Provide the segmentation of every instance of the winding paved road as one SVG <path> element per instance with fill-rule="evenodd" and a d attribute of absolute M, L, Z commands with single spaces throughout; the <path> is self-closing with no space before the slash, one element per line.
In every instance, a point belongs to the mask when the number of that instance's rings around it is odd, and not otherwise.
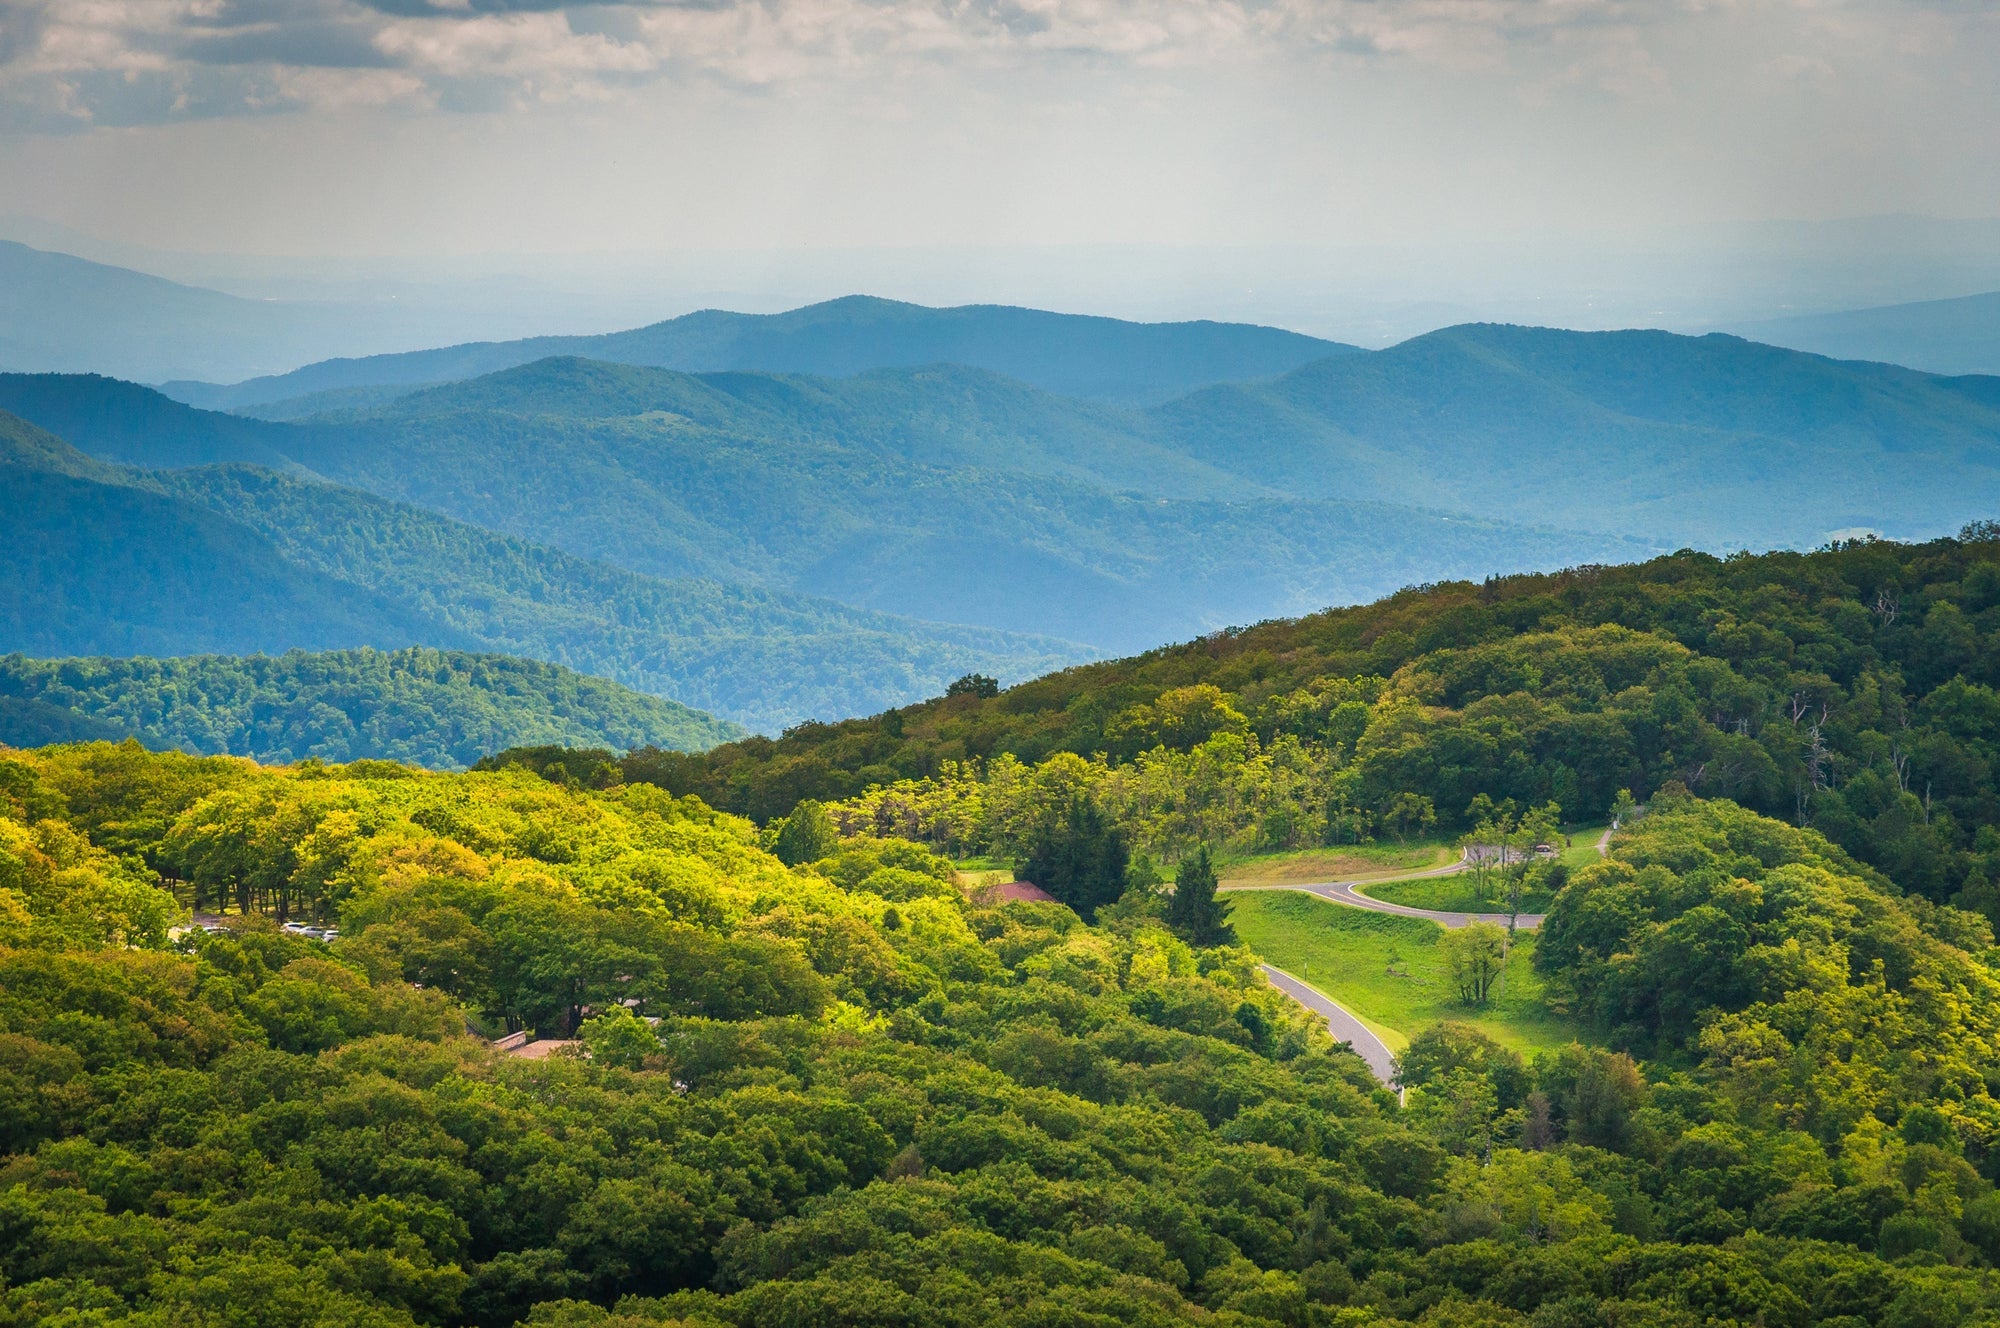
<path fill-rule="evenodd" d="M 1324 1019 L 1336 1041 L 1348 1043 L 1381 1082 L 1390 1086 L 1394 1073 L 1394 1056 L 1386 1044 L 1347 1010 L 1317 990 L 1291 975 L 1268 964 L 1259 965 L 1271 983 L 1301 1005 Z"/>
<path fill-rule="evenodd" d="M 1335 1040 L 1349 1043 L 1383 1084 L 1392 1085 L 1395 1058 L 1386 1044 L 1345 1008 L 1305 982 L 1269 964 L 1259 964 L 1270 983 L 1325 1020 Z M 1366 910 L 1425 919 L 1448 928 L 1460 928 L 1478 920 L 1507 925 L 1509 915 L 1426 910 L 1372 898 L 1357 891 L 1359 885 L 1388 883 L 1379 879 L 1258 886 L 1223 886 L 1223 890 L 1294 890 Z M 1462 857 L 1458 862 L 1396 879 L 1403 880 L 1445 876 L 1464 871 L 1469 864 Z M 1520 914 L 1513 921 L 1519 929 L 1538 929 L 1546 915 Z M 1607 855 L 1613 831 L 1606 829 L 1595 846 L 1600 856 Z"/>
<path fill-rule="evenodd" d="M 1224 890 L 1292 890 L 1306 893 L 1338 903 L 1366 910 L 1422 919 L 1455 929 L 1480 921 L 1506 926 L 1510 917 L 1504 913 L 1476 913 L 1430 910 L 1379 900 L 1359 892 L 1358 887 L 1389 883 L 1386 878 L 1261 886 L 1223 886 Z M 1464 871 L 1468 864 L 1463 858 L 1446 866 L 1395 878 L 1399 881 L 1447 876 Z M 1522 914 L 1513 920 L 1518 929 L 1534 929 L 1541 925 L 1545 915 Z"/>

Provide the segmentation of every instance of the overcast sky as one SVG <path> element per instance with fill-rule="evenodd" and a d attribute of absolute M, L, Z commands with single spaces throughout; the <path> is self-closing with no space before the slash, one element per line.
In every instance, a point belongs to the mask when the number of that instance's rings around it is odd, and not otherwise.
<path fill-rule="evenodd" d="M 1187 254 L 1358 246 L 1440 254 L 1476 268 L 1489 240 L 1608 251 L 1757 232 L 1751 223 L 1910 214 L 1963 219 L 2000 217 L 2000 23 L 1984 0 L 736 0 L 590 5 L 524 0 L 0 0 L 0 211 L 155 250 L 275 255 L 701 254 L 1063 249 L 1078 272 L 1089 249 Z"/>

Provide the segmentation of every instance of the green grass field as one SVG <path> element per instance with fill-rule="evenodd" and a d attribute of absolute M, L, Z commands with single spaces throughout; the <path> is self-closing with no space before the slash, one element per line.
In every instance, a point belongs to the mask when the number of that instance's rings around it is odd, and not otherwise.
<path fill-rule="evenodd" d="M 959 885 L 972 888 L 1009 882 L 1015 879 L 1016 874 L 1014 864 L 1003 859 L 985 856 L 977 856 L 954 861 Z"/>
<path fill-rule="evenodd" d="M 1388 902 L 1438 911 L 1501 913 L 1507 911 L 1504 897 L 1481 896 L 1474 880 L 1468 873 L 1449 876 L 1385 882 L 1358 888 L 1358 892 Z M 1554 897 L 1546 891 L 1532 891 L 1523 895 L 1519 911 L 1529 914 L 1546 912 Z"/>
<path fill-rule="evenodd" d="M 1571 847 L 1561 854 L 1561 860 L 1572 869 L 1602 860 L 1601 855 L 1597 852 L 1596 845 L 1608 827 L 1606 823 L 1576 829 L 1570 833 Z"/>
<path fill-rule="evenodd" d="M 1361 1018 L 1394 1049 L 1400 1049 L 1415 1032 L 1444 1019 L 1472 1023 L 1503 1044 L 1523 1052 L 1565 1044 L 1579 1036 L 1574 1023 L 1543 1005 L 1541 983 L 1531 969 L 1533 933 L 1517 936 L 1499 996 L 1485 1007 L 1472 1010 L 1460 1004 L 1438 957 L 1436 942 L 1442 930 L 1430 922 L 1350 908 L 1290 890 L 1232 894 L 1232 921 L 1241 939 L 1263 959 L 1321 990 Z"/>
<path fill-rule="evenodd" d="M 1505 912 L 1505 900 L 1497 881 L 1488 882 L 1493 893 L 1481 895 L 1474 877 L 1469 873 L 1439 877 L 1404 880 L 1387 880 L 1366 886 L 1361 892 L 1388 902 L 1441 911 L 1468 912 Z M 1560 854 L 1564 864 L 1573 869 L 1601 860 L 1595 848 L 1606 827 L 1598 825 L 1576 829 L 1571 836 L 1571 845 Z M 1545 913 L 1553 902 L 1553 895 L 1546 892 L 1529 892 L 1520 903 L 1521 913 Z"/>
<path fill-rule="evenodd" d="M 1380 843 L 1217 858 L 1216 866 L 1222 882 L 1232 885 L 1263 885 L 1344 880 L 1375 876 L 1389 879 L 1401 874 L 1446 865 L 1457 858 L 1457 847 L 1437 840 L 1424 840 L 1404 845 Z"/>

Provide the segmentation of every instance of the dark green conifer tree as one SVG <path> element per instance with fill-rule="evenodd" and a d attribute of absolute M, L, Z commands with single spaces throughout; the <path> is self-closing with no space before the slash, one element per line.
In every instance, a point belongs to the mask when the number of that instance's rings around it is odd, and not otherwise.
<path fill-rule="evenodd" d="M 1075 910 L 1085 921 L 1093 920 L 1098 908 L 1116 901 L 1125 889 L 1129 857 L 1123 835 L 1107 822 L 1088 797 L 1074 797 L 1062 812 L 1045 820 L 1032 840 L 1028 856 L 1016 873 Z"/>
<path fill-rule="evenodd" d="M 1233 945 L 1237 939 L 1228 919 L 1231 904 L 1217 898 L 1218 879 L 1208 847 L 1204 845 L 1182 859 L 1176 872 L 1174 892 L 1167 911 L 1168 926 L 1193 946 Z"/>

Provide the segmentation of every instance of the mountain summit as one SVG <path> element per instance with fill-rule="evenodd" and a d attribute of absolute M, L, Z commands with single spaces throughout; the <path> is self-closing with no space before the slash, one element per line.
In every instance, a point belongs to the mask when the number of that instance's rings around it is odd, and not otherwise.
<path fill-rule="evenodd" d="M 872 369 L 952 363 L 993 371 L 1057 394 L 1131 403 L 1162 401 L 1203 386 L 1275 376 L 1329 355 L 1358 354 L 1358 348 L 1274 328 L 1218 322 L 1143 323 L 998 305 L 938 308 L 857 295 L 769 315 L 706 310 L 629 331 L 593 336 L 549 336 L 316 363 L 286 374 L 225 386 L 191 382 L 167 383 L 163 391 L 190 404 L 228 410 L 371 388 L 409 387 L 472 378 L 557 355 L 695 372 L 758 371 L 845 377 Z"/>

